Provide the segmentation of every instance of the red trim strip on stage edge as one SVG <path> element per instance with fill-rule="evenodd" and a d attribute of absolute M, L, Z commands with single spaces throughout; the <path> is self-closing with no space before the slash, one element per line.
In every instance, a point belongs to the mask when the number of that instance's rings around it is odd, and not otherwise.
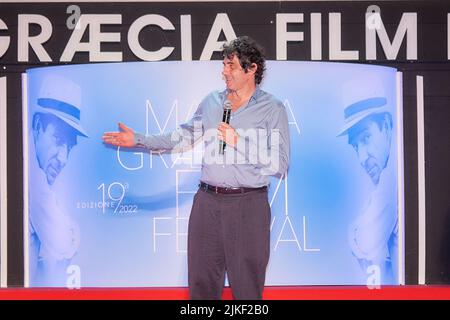
<path fill-rule="evenodd" d="M 306 287 L 266 287 L 263 296 L 264 300 L 450 300 L 450 286 L 385 286 L 378 289 L 370 289 L 364 286 L 310 286 Z M 7 289 L 0 289 L 0 300 L 188 300 L 188 288 L 88 288 L 76 289 L 54 288 L 9 288 Z M 228 300 L 232 299 L 231 289 L 225 287 L 223 295 L 223 300 Z"/>

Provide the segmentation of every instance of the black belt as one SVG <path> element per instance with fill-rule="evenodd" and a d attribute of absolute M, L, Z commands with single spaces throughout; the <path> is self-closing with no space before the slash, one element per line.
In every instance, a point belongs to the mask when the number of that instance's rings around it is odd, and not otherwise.
<path fill-rule="evenodd" d="M 200 188 L 214 193 L 227 194 L 235 194 L 244 193 L 261 190 L 266 190 L 267 186 L 260 187 L 256 188 L 242 187 L 220 187 L 207 184 L 203 182 L 202 181 L 199 185 Z"/>

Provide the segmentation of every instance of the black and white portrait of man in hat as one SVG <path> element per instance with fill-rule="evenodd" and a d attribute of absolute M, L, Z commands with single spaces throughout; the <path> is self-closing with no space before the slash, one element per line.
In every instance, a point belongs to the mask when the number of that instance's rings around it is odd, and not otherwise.
<path fill-rule="evenodd" d="M 349 228 L 349 241 L 353 254 L 357 259 L 364 272 L 368 275 L 379 275 L 379 284 L 392 283 L 396 281 L 398 247 L 397 242 L 397 199 L 396 166 L 395 160 L 391 159 L 391 154 L 393 130 L 393 119 L 388 107 L 388 103 L 386 97 L 371 97 L 353 103 L 345 108 L 344 112 L 345 122 L 337 136 L 348 136 L 348 144 L 352 146 L 356 153 L 359 163 L 374 185 L 373 191 L 367 199 L 364 207 Z"/>
<path fill-rule="evenodd" d="M 79 245 L 79 228 L 61 202 L 57 198 L 53 189 L 55 182 L 68 161 L 71 151 L 77 144 L 78 137 L 87 137 L 87 133 L 81 125 L 81 96 L 80 87 L 69 79 L 53 75 L 44 78 L 38 98 L 32 106 L 30 141 L 30 183 L 29 230 L 29 246 L 30 286 L 66 286 L 67 270 L 71 260 L 76 253 Z"/>

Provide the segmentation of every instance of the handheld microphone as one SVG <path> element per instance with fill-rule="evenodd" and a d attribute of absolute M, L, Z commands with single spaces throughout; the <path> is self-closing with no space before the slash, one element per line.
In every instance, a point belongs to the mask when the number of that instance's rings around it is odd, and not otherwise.
<path fill-rule="evenodd" d="M 232 105 L 230 101 L 228 100 L 227 99 L 224 103 L 223 110 L 223 115 L 222 122 L 229 124 L 231 115 Z M 224 154 L 224 151 L 226 146 L 226 142 L 222 140 L 220 141 L 219 142 L 219 154 Z"/>

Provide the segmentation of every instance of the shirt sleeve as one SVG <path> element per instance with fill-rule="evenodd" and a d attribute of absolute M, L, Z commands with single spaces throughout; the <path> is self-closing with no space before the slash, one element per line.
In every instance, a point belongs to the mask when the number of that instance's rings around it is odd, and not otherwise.
<path fill-rule="evenodd" d="M 260 175 L 282 175 L 286 173 L 289 165 L 290 151 L 290 146 L 289 125 L 286 110 L 284 106 L 281 102 L 277 101 L 267 122 L 267 130 L 257 130 L 256 134 L 244 134 L 240 136 L 236 145 L 237 152 L 244 156 L 246 162 L 251 164 L 260 169 Z"/>
<path fill-rule="evenodd" d="M 391 236 L 395 226 L 395 222 L 391 222 L 392 218 L 396 216 L 396 208 L 394 203 L 378 204 L 374 203 L 350 225 L 349 234 L 350 245 L 354 254 L 357 258 L 380 262 L 387 260 L 389 256 L 388 243 L 390 236 Z"/>
<path fill-rule="evenodd" d="M 57 203 L 54 193 L 50 192 L 37 192 L 37 199 L 32 199 L 32 210 L 30 210 L 30 222 L 40 241 L 39 255 L 42 259 L 49 260 L 60 260 L 72 258 L 78 250 L 80 237 L 78 225 L 70 218 L 68 213 L 60 206 Z"/>
<path fill-rule="evenodd" d="M 135 133 L 134 138 L 135 145 L 141 148 L 145 148 L 154 151 L 168 151 L 181 152 L 190 149 L 203 135 L 202 115 L 203 101 L 198 107 L 192 118 L 187 122 L 181 125 L 171 132 L 163 134 L 158 134 L 144 135 L 140 133 Z"/>

